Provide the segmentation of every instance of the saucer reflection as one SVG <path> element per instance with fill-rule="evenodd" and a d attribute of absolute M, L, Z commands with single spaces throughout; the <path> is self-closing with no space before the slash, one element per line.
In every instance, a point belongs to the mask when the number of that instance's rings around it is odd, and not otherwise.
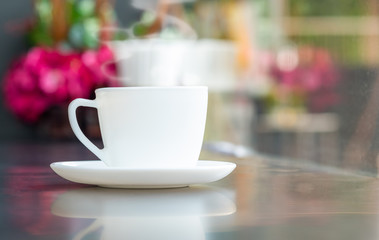
<path fill-rule="evenodd" d="M 94 232 L 99 232 L 102 239 L 182 239 L 195 240 L 205 239 L 205 233 L 202 221 L 202 217 L 207 217 L 228 215 L 234 213 L 236 209 L 235 204 L 222 189 L 217 189 L 205 187 L 196 187 L 191 188 L 148 190 L 135 190 L 113 189 L 95 188 L 81 189 L 68 191 L 59 195 L 51 207 L 51 210 L 54 215 L 71 218 L 91 218 L 96 219 L 92 224 L 77 234 L 75 239 L 82 239 L 87 235 Z"/>

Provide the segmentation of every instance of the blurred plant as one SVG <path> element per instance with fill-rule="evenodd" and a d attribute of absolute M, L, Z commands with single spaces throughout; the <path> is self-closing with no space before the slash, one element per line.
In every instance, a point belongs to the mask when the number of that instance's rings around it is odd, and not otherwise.
<path fill-rule="evenodd" d="M 367 0 L 366 2 L 353 0 L 336 1 L 330 0 L 320 0 L 316 1 L 308 0 L 288 0 L 288 10 L 290 15 L 295 16 L 339 16 L 359 16 L 366 15 L 368 10 L 367 6 L 371 4 Z"/>
<path fill-rule="evenodd" d="M 28 35 L 32 45 L 37 45 L 49 47 L 58 47 L 63 49 L 76 50 L 84 50 L 90 48 L 97 48 L 100 42 L 99 39 L 106 37 L 95 34 L 102 28 L 114 26 L 116 21 L 112 6 L 109 0 L 68 0 L 64 1 L 60 0 L 35 0 L 35 11 L 36 15 L 34 24 Z"/>
<path fill-rule="evenodd" d="M 28 36 L 32 46 L 28 52 L 13 62 L 4 79 L 4 89 L 5 102 L 11 112 L 27 123 L 37 123 L 45 113 L 58 106 L 65 107 L 72 100 L 80 97 L 89 98 L 95 88 L 119 85 L 113 80 L 105 77 L 101 70 L 104 63 L 113 60 L 113 53 L 109 48 L 100 44 L 105 36 L 99 36 L 99 28 L 113 26 L 115 22 L 112 7 L 108 0 L 35 0 L 35 7 L 36 17 Z M 112 68 L 110 73 L 115 73 L 116 69 Z"/>

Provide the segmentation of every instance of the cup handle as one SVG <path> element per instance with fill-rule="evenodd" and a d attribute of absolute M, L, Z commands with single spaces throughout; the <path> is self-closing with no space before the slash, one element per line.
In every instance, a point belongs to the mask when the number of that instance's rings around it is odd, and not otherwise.
<path fill-rule="evenodd" d="M 100 149 L 96 146 L 84 135 L 79 126 L 77 119 L 76 113 L 76 109 L 79 107 L 88 107 L 97 108 L 97 105 L 96 100 L 91 100 L 79 98 L 77 98 L 70 103 L 68 109 L 68 115 L 70 124 L 73 131 L 76 136 L 84 146 L 85 146 L 101 160 L 105 159 L 103 158 L 104 152 L 103 154 L 103 149 Z"/>

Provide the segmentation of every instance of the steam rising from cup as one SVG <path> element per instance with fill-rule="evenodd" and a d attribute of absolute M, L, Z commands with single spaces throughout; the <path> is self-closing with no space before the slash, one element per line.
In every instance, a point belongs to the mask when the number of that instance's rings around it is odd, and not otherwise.
<path fill-rule="evenodd" d="M 197 38 L 196 32 L 185 22 L 177 17 L 167 14 L 165 6 L 171 2 L 165 1 L 155 1 L 158 8 L 153 11 L 149 8 L 147 13 L 153 19 L 150 23 L 141 21 L 133 24 L 130 28 L 106 27 L 94 32 L 94 38 L 101 44 L 109 46 L 114 51 L 114 61 L 110 61 L 103 64 L 101 68 L 103 75 L 112 80 L 117 80 L 122 86 L 174 86 L 183 85 L 185 77 L 186 60 Z M 117 68 L 118 75 L 113 74 L 114 71 L 109 71 L 110 68 Z"/>

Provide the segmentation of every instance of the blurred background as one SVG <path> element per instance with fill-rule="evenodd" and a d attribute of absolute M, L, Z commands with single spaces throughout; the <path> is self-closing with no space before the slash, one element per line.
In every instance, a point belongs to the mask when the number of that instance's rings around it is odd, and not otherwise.
<path fill-rule="evenodd" d="M 93 98 L 93 91 L 99 87 L 122 86 L 208 85 L 209 89 L 209 104 L 204 149 L 241 158 L 262 154 L 303 162 L 357 171 L 367 174 L 377 174 L 379 138 L 379 81 L 378 77 L 379 55 L 379 2 L 375 0 L 318 0 L 217 0 L 66 0 L 36 0 L 32 1 L 15 0 L 0 2 L 0 73 L 1 79 L 0 142 L 57 141 L 76 141 L 67 121 L 67 105 L 74 97 Z M 79 112 L 82 129 L 93 139 L 100 139 L 96 112 L 84 109 Z"/>

